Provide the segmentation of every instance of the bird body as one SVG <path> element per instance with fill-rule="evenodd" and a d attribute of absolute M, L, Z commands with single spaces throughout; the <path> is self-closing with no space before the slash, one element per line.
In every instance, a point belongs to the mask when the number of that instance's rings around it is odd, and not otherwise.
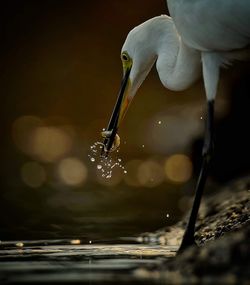
<path fill-rule="evenodd" d="M 227 0 L 228 2 L 220 0 L 208 3 L 208 0 L 195 0 L 191 1 L 177 0 L 168 0 L 171 17 L 164 15 L 152 18 L 136 27 L 129 33 L 125 42 L 122 48 L 122 53 L 126 51 L 133 61 L 133 64 L 130 75 L 132 85 L 130 95 L 132 98 L 156 61 L 156 66 L 161 82 L 166 88 L 177 91 L 184 90 L 193 84 L 201 75 L 201 67 L 203 67 L 203 75 L 207 98 L 210 99 L 215 99 L 219 76 L 219 68 L 229 64 L 234 60 L 243 60 L 250 55 L 247 48 L 250 43 L 250 0 L 239 0 L 240 5 L 234 5 L 236 0 Z M 205 10 L 205 4 L 211 3 L 211 5 Z M 238 14 L 234 16 L 233 11 L 233 7 Z M 215 2 L 219 4 L 217 10 Z M 210 16 L 214 11 L 214 17 Z M 221 2 L 225 2 L 224 7 Z"/>
<path fill-rule="evenodd" d="M 214 1 L 208 0 L 167 0 L 169 11 L 177 30 L 183 41 L 188 46 L 201 51 L 229 51 L 243 48 L 250 43 L 250 0 L 218 0 Z"/>
<path fill-rule="evenodd" d="M 130 31 L 121 50 L 121 54 L 124 76 L 116 105 L 106 131 L 110 136 L 105 138 L 106 154 L 110 150 L 118 128 L 135 94 L 155 63 L 162 84 L 167 88 L 178 91 L 188 88 L 202 75 L 204 82 L 208 111 L 206 121 L 206 130 L 203 151 L 203 161 L 197 184 L 195 197 L 191 213 L 181 246 L 181 250 L 194 243 L 195 223 L 207 175 L 209 162 L 212 154 L 213 144 L 213 129 L 214 105 L 220 74 L 220 67 L 230 64 L 234 59 L 243 60 L 248 57 L 250 38 L 250 0 L 167 0 L 170 16 L 163 15 L 148 20 Z"/>
<path fill-rule="evenodd" d="M 214 100 L 216 96 L 219 79 L 219 71 L 220 67 L 230 64 L 234 60 L 243 60 L 249 57 L 249 50 L 244 50 L 250 43 L 250 0 L 218 0 L 214 1 L 204 0 L 192 0 L 188 1 L 182 0 L 167 0 L 169 11 L 182 42 L 189 47 L 201 52 L 202 65 L 203 69 L 203 76 L 206 94 L 208 100 Z"/>

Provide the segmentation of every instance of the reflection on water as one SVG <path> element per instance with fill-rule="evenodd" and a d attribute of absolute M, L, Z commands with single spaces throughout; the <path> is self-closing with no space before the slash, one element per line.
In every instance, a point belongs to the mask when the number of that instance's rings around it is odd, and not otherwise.
<path fill-rule="evenodd" d="M 164 246 L 132 244 L 79 244 L 82 240 L 40 240 L 38 241 L 24 241 L 2 242 L 0 246 L 1 247 L 0 256 L 0 281 L 11 283 L 42 282 L 46 283 L 55 282 L 111 282 L 115 280 L 115 284 L 126 281 L 135 283 L 140 282 L 145 282 L 141 269 L 152 269 L 159 268 L 163 261 L 174 256 L 177 250 L 177 246 Z"/>

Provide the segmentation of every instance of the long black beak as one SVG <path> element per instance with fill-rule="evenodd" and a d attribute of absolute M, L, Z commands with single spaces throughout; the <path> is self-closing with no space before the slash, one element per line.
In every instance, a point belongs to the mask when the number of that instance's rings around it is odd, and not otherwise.
<path fill-rule="evenodd" d="M 112 114 L 111 118 L 109 122 L 108 126 L 105 131 L 108 131 L 112 133 L 109 136 L 105 138 L 103 144 L 104 144 L 101 155 L 105 154 L 106 158 L 107 157 L 113 144 L 118 128 L 118 123 L 120 112 L 125 90 L 127 85 L 131 68 L 127 69 L 124 75 L 118 95 L 118 97 L 114 108 Z"/>

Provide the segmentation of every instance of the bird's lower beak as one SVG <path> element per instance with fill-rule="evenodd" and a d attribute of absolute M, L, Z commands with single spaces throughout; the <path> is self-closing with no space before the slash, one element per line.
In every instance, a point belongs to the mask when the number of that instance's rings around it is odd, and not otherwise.
<path fill-rule="evenodd" d="M 102 134 L 102 135 L 105 139 L 104 140 L 104 145 L 103 149 L 102 154 L 105 154 L 105 156 L 109 156 L 108 155 L 113 146 L 113 144 L 115 140 L 118 129 L 122 120 L 123 119 L 128 108 L 131 100 L 129 96 L 130 83 L 129 76 L 131 68 L 128 68 L 125 73 L 123 78 L 116 103 L 111 117 L 108 126 Z"/>

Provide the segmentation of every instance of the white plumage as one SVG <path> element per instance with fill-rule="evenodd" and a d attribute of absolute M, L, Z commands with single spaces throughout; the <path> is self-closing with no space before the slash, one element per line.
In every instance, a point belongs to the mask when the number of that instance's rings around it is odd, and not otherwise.
<path fill-rule="evenodd" d="M 250 40 L 250 0 L 167 0 L 169 11 L 176 27 L 184 43 L 193 48 L 203 51 L 228 51 L 242 48 L 249 44 Z"/>
<path fill-rule="evenodd" d="M 207 176 L 209 163 L 213 149 L 214 129 L 213 125 L 214 109 L 214 101 L 217 91 L 220 67 L 231 64 L 235 60 L 245 60 L 248 56 L 250 40 L 250 0 L 167 0 L 171 17 L 161 16 L 153 18 L 134 28 L 128 35 L 122 49 L 121 56 L 123 64 L 124 76 L 118 98 L 107 129 L 111 135 L 105 138 L 106 154 L 108 154 L 120 124 L 133 97 L 155 63 L 161 81 L 164 86 L 173 90 L 182 90 L 190 86 L 203 74 L 203 77 L 207 100 L 207 113 L 202 165 L 196 187 L 196 192 L 192 209 L 180 249 L 180 251 L 195 243 L 194 235 L 195 231 L 195 224 L 204 187 Z"/>
<path fill-rule="evenodd" d="M 244 60 L 247 55 L 247 51 L 245 50 L 250 43 L 250 0 L 218 0 L 214 1 L 210 0 L 167 0 L 171 17 L 163 15 L 158 17 L 153 18 L 134 28 L 128 35 L 126 40 L 122 48 L 122 52 L 127 52 L 133 62 L 130 75 L 131 85 L 130 94 L 127 96 L 133 97 L 155 62 L 160 79 L 163 85 L 168 88 L 174 90 L 182 90 L 193 84 L 201 75 L 201 68 L 202 66 L 205 89 L 208 101 L 215 99 L 219 76 L 219 72 L 220 66 L 229 64 L 234 59 Z"/>

